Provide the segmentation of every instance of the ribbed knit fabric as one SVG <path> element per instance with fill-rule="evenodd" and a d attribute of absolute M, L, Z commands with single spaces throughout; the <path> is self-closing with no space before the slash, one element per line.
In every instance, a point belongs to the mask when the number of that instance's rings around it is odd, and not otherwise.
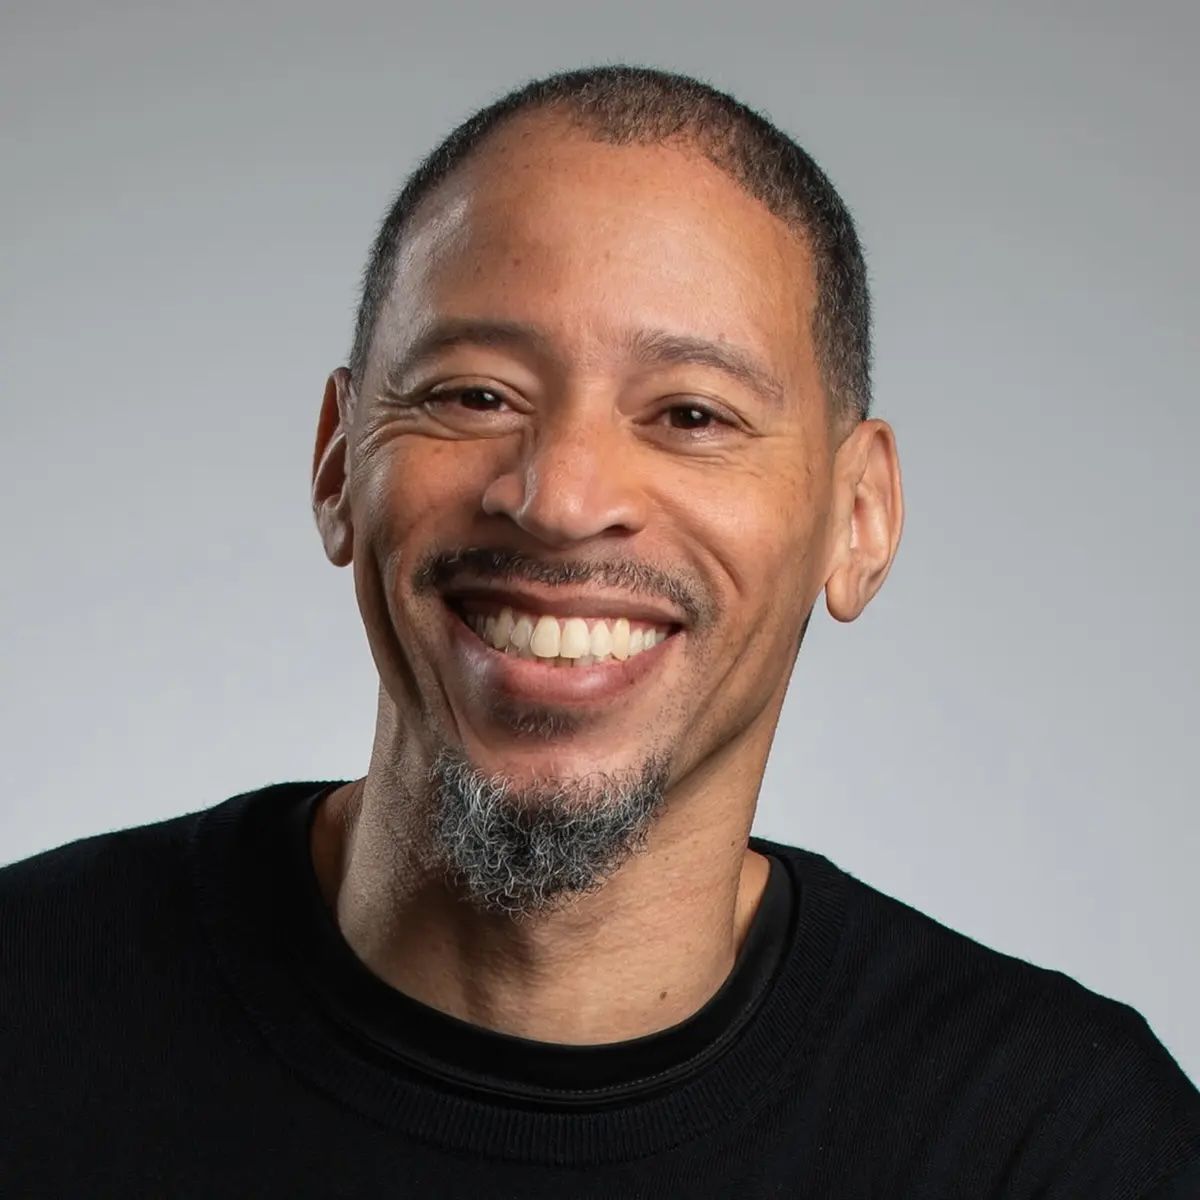
<path fill-rule="evenodd" d="M 1200 1096 L 1137 1013 L 1055 973 L 988 950 L 854 879 L 817 854 L 755 838 L 752 845 L 786 865 L 797 904 L 784 957 L 745 1021 L 690 1074 L 663 1090 L 605 1107 L 480 1095 L 429 1074 L 363 1035 L 352 1010 L 331 1010 L 312 973 L 320 937 L 285 830 L 297 807 L 341 780 L 276 784 L 167 821 L 84 839 L 0 870 L 0 1197 L 325 1197 L 522 1198 L 997 1197 L 1181 1200 L 1200 1197 Z"/>

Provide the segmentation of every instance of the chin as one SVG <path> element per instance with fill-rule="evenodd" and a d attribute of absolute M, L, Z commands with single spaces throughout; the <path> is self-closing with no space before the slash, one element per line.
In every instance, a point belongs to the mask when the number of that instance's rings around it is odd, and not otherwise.
<path fill-rule="evenodd" d="M 560 733 L 551 734 L 539 716 L 536 727 L 531 716 L 525 730 L 514 737 L 510 732 L 500 743 L 465 745 L 460 751 L 472 768 L 489 777 L 501 777 L 516 787 L 551 784 L 583 785 L 588 781 L 638 778 L 662 763 L 664 755 L 643 744 L 632 751 L 628 742 L 616 753 L 602 751 L 587 739 L 573 739 Z"/>

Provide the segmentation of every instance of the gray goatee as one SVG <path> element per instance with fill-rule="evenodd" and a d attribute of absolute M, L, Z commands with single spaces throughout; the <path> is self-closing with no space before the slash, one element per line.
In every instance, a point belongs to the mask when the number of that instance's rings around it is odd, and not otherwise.
<path fill-rule="evenodd" d="M 473 767 L 460 751 L 445 748 L 438 754 L 429 773 L 432 786 L 432 830 L 435 846 L 450 875 L 479 909 L 522 919 L 548 910 L 570 897 L 594 891 L 645 841 L 646 834 L 665 802 L 667 768 L 665 759 L 652 756 L 640 770 L 516 786 L 503 776 L 487 775 Z"/>

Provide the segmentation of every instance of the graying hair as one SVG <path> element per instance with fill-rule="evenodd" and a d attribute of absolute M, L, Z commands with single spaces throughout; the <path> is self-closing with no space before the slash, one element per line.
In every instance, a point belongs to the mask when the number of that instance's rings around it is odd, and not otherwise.
<path fill-rule="evenodd" d="M 665 757 L 652 756 L 640 770 L 594 774 L 571 780 L 546 780 L 519 787 L 502 775 L 489 775 L 475 768 L 458 749 L 443 748 L 429 770 L 433 793 L 432 828 L 434 843 L 450 878 L 465 891 L 468 900 L 480 909 L 521 919 L 549 910 L 568 898 L 596 891 L 629 856 L 643 846 L 649 828 L 664 805 L 668 774 Z"/>

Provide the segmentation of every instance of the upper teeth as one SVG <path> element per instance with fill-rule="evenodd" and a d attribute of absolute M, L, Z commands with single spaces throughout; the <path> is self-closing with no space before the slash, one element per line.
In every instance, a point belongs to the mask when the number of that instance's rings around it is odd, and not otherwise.
<path fill-rule="evenodd" d="M 504 606 L 497 614 L 465 613 L 465 620 L 476 633 L 496 649 L 520 656 L 571 661 L 575 665 L 588 665 L 612 658 L 624 660 L 656 645 L 669 635 L 666 627 L 643 622 L 633 623 L 624 617 L 613 620 L 573 617 L 562 619 L 550 615 L 516 612 Z"/>

